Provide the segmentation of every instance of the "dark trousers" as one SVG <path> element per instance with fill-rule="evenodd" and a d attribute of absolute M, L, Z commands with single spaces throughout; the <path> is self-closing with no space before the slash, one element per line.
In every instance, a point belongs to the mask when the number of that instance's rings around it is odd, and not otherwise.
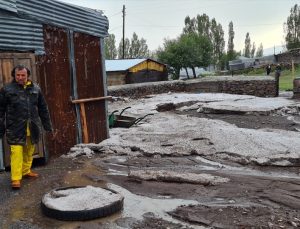
<path fill-rule="evenodd" d="M 275 96 L 278 97 L 279 93 L 279 81 L 280 73 L 279 72 L 275 72 L 275 78 L 276 92 Z"/>

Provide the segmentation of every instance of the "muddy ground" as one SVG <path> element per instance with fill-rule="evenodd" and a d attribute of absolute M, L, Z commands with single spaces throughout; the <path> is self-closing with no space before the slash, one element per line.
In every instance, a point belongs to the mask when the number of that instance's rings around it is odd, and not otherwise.
<path fill-rule="evenodd" d="M 24 180 L 21 191 L 10 191 L 9 172 L 0 173 L 1 193 L 0 228 L 143 228 L 147 229 L 168 228 L 300 228 L 300 165 L 296 163 L 292 166 L 287 167 L 273 166 L 260 166 L 253 164 L 242 164 L 229 161 L 222 157 L 192 155 L 184 156 L 141 155 L 137 156 L 125 155 L 121 152 L 117 152 L 108 154 L 100 150 L 91 158 L 84 156 L 79 156 L 73 159 L 67 158 L 52 158 L 49 164 L 45 166 L 38 166 L 34 169 L 41 174 L 40 178 L 33 180 Z M 105 187 L 111 184 L 125 196 L 124 210 L 118 214 L 102 219 L 83 222 L 68 222 L 56 220 L 43 216 L 40 207 L 41 198 L 45 193 L 54 188 L 68 186 L 92 185 L 100 187 Z M 272 128 L 293 131 L 297 131 L 298 125 L 282 116 L 233 114 L 209 114 L 199 113 L 195 110 L 183 111 L 172 110 L 168 112 L 202 118 L 217 119 L 234 124 L 239 127 L 253 129 Z M 155 171 L 168 170 L 185 173 L 201 174 L 205 173 L 215 176 L 228 178 L 229 182 L 214 184 L 197 184 L 185 182 L 150 180 L 144 180 L 129 176 L 130 171 L 140 171 L 147 170 Z M 135 150 L 133 146 L 132 150 L 133 154 Z"/>

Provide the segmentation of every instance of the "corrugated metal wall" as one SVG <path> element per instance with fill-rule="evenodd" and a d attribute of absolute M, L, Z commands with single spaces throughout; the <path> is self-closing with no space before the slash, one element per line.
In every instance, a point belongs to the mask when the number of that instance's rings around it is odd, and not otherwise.
<path fill-rule="evenodd" d="M 101 57 L 101 52 L 100 39 L 96 37 L 84 34 L 78 33 L 74 33 L 74 47 L 76 72 L 77 84 L 77 91 L 78 99 L 82 99 L 100 97 L 104 96 L 103 75 L 103 69 Z M 98 143 L 107 138 L 108 136 L 107 129 L 107 125 L 105 105 L 105 101 L 96 101 L 85 103 L 85 106 L 87 125 L 89 142 Z"/>
<path fill-rule="evenodd" d="M 50 26 L 44 26 L 45 46 L 46 55 L 42 57 L 40 55 L 38 63 L 39 82 L 48 104 L 52 122 L 53 122 L 54 133 L 56 133 L 56 139 L 47 139 L 47 146 L 50 150 L 50 154 L 60 155 L 68 152 L 70 148 L 74 146 L 77 143 L 76 118 L 74 106 L 70 101 L 70 97 L 72 94 L 72 84 L 71 77 L 68 38 L 68 32 L 63 29 Z"/>
<path fill-rule="evenodd" d="M 43 37 L 43 32 L 42 25 L 33 21 L 22 19 L 15 17 L 6 15 L 4 16 L 0 14 L 0 50 L 6 50 L 13 51 L 11 50 L 20 51 L 34 51 L 38 53 L 44 52 Z"/>
<path fill-rule="evenodd" d="M 17 12 L 16 1 L 17 0 L 0 0 L 0 9 L 1 9 L 11 12 L 15 12 L 15 13 Z"/>
<path fill-rule="evenodd" d="M 108 35 L 108 21 L 106 17 L 102 15 L 102 11 L 98 11 L 61 2 L 52 0 L 17 0 L 18 15 L 24 18 L 33 19 L 38 21 L 44 24 L 48 24 L 53 25 L 64 28 L 67 28 L 71 30 L 88 34 L 100 37 L 104 37 Z"/>
<path fill-rule="evenodd" d="M 99 37 L 106 37 L 108 34 L 108 19 L 99 11 L 78 6 L 72 5 L 57 1 L 51 0 L 0 0 L 0 50 L 29 51 L 34 51 L 38 54 L 42 54 L 44 53 L 42 24 L 52 25 L 74 31 L 92 35 Z"/>

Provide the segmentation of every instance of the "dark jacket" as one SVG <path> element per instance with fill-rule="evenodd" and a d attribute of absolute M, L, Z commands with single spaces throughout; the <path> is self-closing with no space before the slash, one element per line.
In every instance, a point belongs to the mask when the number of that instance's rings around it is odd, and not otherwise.
<path fill-rule="evenodd" d="M 52 131 L 52 126 L 48 109 L 46 102 L 44 98 L 38 85 L 32 83 L 25 88 L 14 81 L 3 87 L 0 91 L 0 138 L 2 138 L 6 130 L 6 136 L 8 144 L 13 145 L 26 145 L 26 135 L 27 123 L 29 123 L 32 144 L 38 143 L 40 137 L 41 127 L 41 123 L 46 131 Z"/>

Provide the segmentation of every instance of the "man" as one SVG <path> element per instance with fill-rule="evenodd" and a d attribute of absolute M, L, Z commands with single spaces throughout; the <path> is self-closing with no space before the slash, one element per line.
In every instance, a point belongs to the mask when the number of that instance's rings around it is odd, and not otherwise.
<path fill-rule="evenodd" d="M 275 69 L 275 75 L 276 89 L 276 95 L 278 98 L 279 94 L 279 78 L 281 74 L 281 67 L 279 63 L 278 63 Z"/>
<path fill-rule="evenodd" d="M 41 123 L 46 131 L 52 131 L 52 126 L 47 105 L 45 100 L 38 85 L 29 80 L 30 73 L 29 69 L 22 65 L 18 65 L 12 70 L 11 75 L 13 78 L 12 82 L 4 86 L 0 91 L 0 137 L 1 139 L 6 131 L 6 138 L 11 150 L 11 184 L 13 189 L 19 189 L 21 186 L 21 181 L 23 177 L 35 178 L 39 175 L 31 170 L 35 145 L 39 141 L 41 129 Z"/>
<path fill-rule="evenodd" d="M 271 65 L 269 63 L 268 66 L 266 68 L 267 75 L 269 75 L 271 72 Z"/>
<path fill-rule="evenodd" d="M 281 74 L 281 69 L 282 71 L 281 66 L 282 65 L 278 64 L 277 65 L 275 69 L 275 73 L 279 78 Z"/>

